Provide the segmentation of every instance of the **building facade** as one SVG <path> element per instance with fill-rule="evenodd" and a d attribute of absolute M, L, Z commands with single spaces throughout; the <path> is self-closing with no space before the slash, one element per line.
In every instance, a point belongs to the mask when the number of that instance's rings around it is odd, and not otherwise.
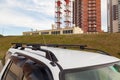
<path fill-rule="evenodd" d="M 101 0 L 74 0 L 73 3 L 73 24 L 76 26 L 80 27 L 84 32 L 84 33 L 91 32 L 101 32 Z"/>
<path fill-rule="evenodd" d="M 108 7 L 107 11 L 108 10 L 107 14 L 108 16 L 108 32 L 114 33 L 115 32 L 120 32 L 120 0 L 108 0 L 107 9 Z"/>
<path fill-rule="evenodd" d="M 69 28 L 64 28 L 56 29 L 46 30 L 32 31 L 27 32 L 23 32 L 23 35 L 27 36 L 34 35 L 61 35 L 74 34 L 83 34 L 83 30 L 82 32 L 81 28 L 77 27 L 71 27 Z"/>

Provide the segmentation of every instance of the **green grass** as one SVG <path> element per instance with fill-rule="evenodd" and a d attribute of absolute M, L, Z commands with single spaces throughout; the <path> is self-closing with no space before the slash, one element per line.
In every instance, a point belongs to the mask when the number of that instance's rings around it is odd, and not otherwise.
<path fill-rule="evenodd" d="M 3 57 L 8 49 L 10 48 L 11 44 L 12 43 L 17 42 L 21 43 L 19 42 L 24 43 L 38 43 L 53 44 L 85 44 L 89 46 L 87 47 L 93 48 L 100 49 L 105 51 L 111 54 L 112 55 L 120 58 L 120 33 L 110 34 L 105 33 L 103 34 L 88 34 L 72 35 L 52 35 L 36 36 L 12 36 L 0 37 L 0 58 L 4 58 Z"/>

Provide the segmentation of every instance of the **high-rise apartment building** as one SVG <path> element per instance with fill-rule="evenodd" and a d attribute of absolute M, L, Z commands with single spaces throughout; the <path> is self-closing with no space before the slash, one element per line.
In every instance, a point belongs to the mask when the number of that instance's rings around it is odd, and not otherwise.
<path fill-rule="evenodd" d="M 74 0 L 73 3 L 73 25 L 74 23 L 76 27 L 77 26 L 81 28 L 84 32 L 84 33 L 91 32 L 101 32 L 101 0 Z"/>
<path fill-rule="evenodd" d="M 116 32 L 120 32 L 120 0 L 108 0 L 107 9 L 108 7 L 107 11 L 108 9 L 107 15 L 108 13 L 108 32 L 112 32 L 112 33 Z"/>

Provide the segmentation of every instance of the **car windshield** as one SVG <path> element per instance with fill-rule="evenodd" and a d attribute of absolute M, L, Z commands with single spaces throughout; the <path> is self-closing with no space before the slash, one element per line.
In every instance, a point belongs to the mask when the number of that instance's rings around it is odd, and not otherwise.
<path fill-rule="evenodd" d="M 70 70 L 64 73 L 64 80 L 120 80 L 120 62 L 119 64 L 115 64 L 111 66 L 104 67 L 100 68 L 99 66 L 99 68 L 91 69 L 92 67 L 90 69 L 86 70 L 81 70 L 83 71 L 79 70 L 74 70 L 70 71 Z"/>

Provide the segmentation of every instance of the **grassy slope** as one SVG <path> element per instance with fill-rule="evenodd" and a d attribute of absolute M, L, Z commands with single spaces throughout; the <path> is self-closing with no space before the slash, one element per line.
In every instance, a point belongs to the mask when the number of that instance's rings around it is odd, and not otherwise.
<path fill-rule="evenodd" d="M 12 42 L 16 42 L 29 43 L 46 43 L 61 44 L 85 44 L 89 46 L 90 47 L 100 49 L 110 53 L 110 54 L 120 58 L 120 33 L 115 33 L 117 34 L 89 34 L 73 35 L 52 35 L 36 36 L 15 36 L 1 37 L 0 40 L 0 58 L 2 58 L 5 53 L 9 47 L 10 47 Z"/>

